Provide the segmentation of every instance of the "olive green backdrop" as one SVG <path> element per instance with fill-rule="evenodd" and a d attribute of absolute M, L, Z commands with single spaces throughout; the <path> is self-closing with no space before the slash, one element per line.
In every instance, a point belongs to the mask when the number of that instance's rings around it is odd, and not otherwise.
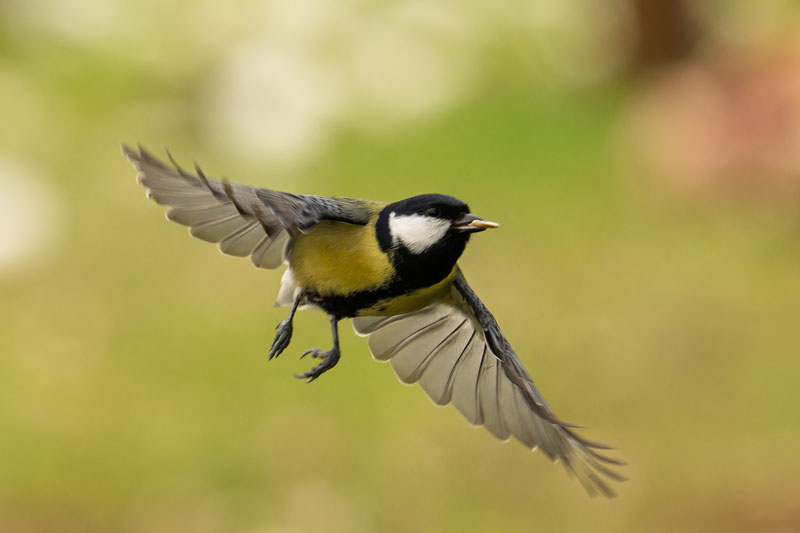
<path fill-rule="evenodd" d="M 729 194 L 724 184 L 696 193 L 641 171 L 627 127 L 632 105 L 653 77 L 626 65 L 626 18 L 615 11 L 595 24 L 601 5 L 548 9 L 545 3 L 355 3 L 238 2 L 83 2 L 9 2 L 0 11 L 0 221 L 0 530 L 18 532 L 561 531 L 788 531 L 799 527 L 800 448 L 800 219 L 787 194 Z M 591 499 L 560 467 L 514 442 L 499 444 L 486 431 L 470 428 L 453 408 L 435 408 L 420 388 L 399 385 L 389 366 L 372 361 L 365 343 L 343 322 L 343 357 L 336 369 L 309 386 L 291 377 L 311 364 L 296 358 L 306 348 L 330 344 L 326 319 L 317 312 L 300 313 L 291 347 L 275 361 L 265 359 L 275 326 L 287 312 L 273 307 L 281 272 L 262 271 L 190 237 L 148 200 L 118 148 L 120 142 L 141 143 L 161 154 L 165 145 L 188 167 L 196 159 L 209 175 L 290 191 L 392 200 L 430 191 L 455 195 L 502 228 L 474 236 L 461 262 L 465 275 L 494 314 L 559 417 L 588 427 L 584 435 L 619 448 L 612 454 L 628 462 L 617 500 Z M 700 19 L 710 28 L 748 28 L 749 13 L 723 12 Z M 796 13 L 789 4 L 770 2 L 765 19 L 790 24 Z"/>

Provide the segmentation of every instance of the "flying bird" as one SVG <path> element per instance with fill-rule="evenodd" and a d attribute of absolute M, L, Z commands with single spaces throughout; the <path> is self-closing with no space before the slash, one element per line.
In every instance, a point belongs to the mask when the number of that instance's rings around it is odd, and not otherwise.
<path fill-rule="evenodd" d="M 610 448 L 578 436 L 574 426 L 557 419 L 490 313 L 466 281 L 457 263 L 472 234 L 499 226 L 471 213 L 467 204 L 448 195 L 426 194 L 390 203 L 350 198 L 286 193 L 208 178 L 197 165 L 192 173 L 181 168 L 168 152 L 169 166 L 141 147 L 134 149 L 123 145 L 123 152 L 138 170 L 137 180 L 146 187 L 148 197 L 167 207 L 166 218 L 189 227 L 190 235 L 217 244 L 224 254 L 250 258 L 254 266 L 271 270 L 286 264 L 276 304 L 291 308 L 287 318 L 279 323 L 268 355 L 270 360 L 283 352 L 291 341 L 295 311 L 307 307 L 322 309 L 330 318 L 333 346 L 327 350 L 312 348 L 302 353 L 320 362 L 298 377 L 311 382 L 335 366 L 341 355 L 337 323 L 351 317 L 356 334 L 367 336 L 370 350 L 376 360 L 389 361 L 402 383 L 419 383 L 437 405 L 453 404 L 472 425 L 482 425 L 494 436 L 504 441 L 513 436 L 529 449 L 540 449 L 550 460 L 562 462 L 569 473 L 577 477 L 590 494 L 615 495 L 607 480 L 625 480 L 611 467 L 624 464 L 597 451 Z"/>

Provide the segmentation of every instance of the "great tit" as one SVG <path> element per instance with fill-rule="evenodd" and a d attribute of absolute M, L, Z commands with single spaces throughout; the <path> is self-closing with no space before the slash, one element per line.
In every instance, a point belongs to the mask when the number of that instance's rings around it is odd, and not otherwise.
<path fill-rule="evenodd" d="M 171 168 L 141 147 L 137 150 L 123 145 L 123 152 L 138 170 L 138 181 L 147 188 L 147 196 L 167 207 L 166 218 L 189 227 L 190 235 L 217 244 L 224 254 L 249 257 L 255 266 L 272 270 L 288 263 L 275 305 L 291 307 L 288 317 L 280 323 L 268 354 L 271 360 L 285 350 L 292 336 L 292 320 L 299 307 L 316 307 L 329 315 L 334 345 L 330 350 L 310 349 L 303 353 L 321 361 L 299 377 L 311 382 L 335 366 L 340 357 L 338 321 L 352 317 L 356 333 L 366 337 L 373 357 L 390 363 L 402 383 L 419 383 L 437 405 L 452 403 L 472 425 L 483 425 L 493 436 L 506 441 L 512 435 L 530 449 L 540 448 L 553 462 L 560 460 L 570 474 L 575 474 L 591 494 L 615 495 L 604 478 L 625 480 L 608 466 L 625 464 L 596 451 L 610 448 L 587 440 L 573 432 L 574 426 L 556 418 L 499 327 L 495 319 L 467 283 L 457 263 L 471 235 L 498 226 L 471 213 L 466 203 L 449 196 L 429 193 L 388 204 L 352 198 L 285 193 L 208 178 L 197 165 L 193 174 L 182 169 L 168 152 Z"/>

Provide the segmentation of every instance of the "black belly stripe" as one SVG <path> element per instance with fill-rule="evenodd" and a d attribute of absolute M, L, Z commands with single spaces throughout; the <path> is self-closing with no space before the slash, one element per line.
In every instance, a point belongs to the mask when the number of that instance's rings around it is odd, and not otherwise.
<path fill-rule="evenodd" d="M 394 297 L 399 296 L 408 292 L 413 292 L 414 288 L 409 288 L 404 290 L 396 284 L 387 285 L 389 286 L 367 291 L 361 291 L 344 295 L 321 295 L 312 291 L 307 291 L 305 298 L 311 303 L 320 307 L 329 314 L 334 316 L 338 319 L 353 317 L 357 315 L 359 311 L 373 307 L 379 301 Z"/>

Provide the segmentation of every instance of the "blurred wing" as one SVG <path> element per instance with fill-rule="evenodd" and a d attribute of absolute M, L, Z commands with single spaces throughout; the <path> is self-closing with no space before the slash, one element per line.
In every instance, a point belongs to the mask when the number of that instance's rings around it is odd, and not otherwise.
<path fill-rule="evenodd" d="M 209 242 L 219 243 L 219 249 L 226 254 L 243 257 L 249 255 L 254 265 L 263 268 L 277 268 L 282 264 L 287 244 L 298 231 L 305 231 L 321 220 L 332 220 L 365 225 L 369 219 L 368 202 L 361 200 L 285 193 L 207 178 L 197 166 L 196 175 L 184 171 L 170 158 L 174 168 L 168 166 L 141 147 L 137 150 L 123 145 L 123 152 L 139 172 L 137 178 L 147 189 L 147 195 L 159 204 L 169 206 L 166 215 L 168 219 L 190 227 L 190 235 Z"/>
<path fill-rule="evenodd" d="M 369 336 L 369 348 L 376 360 L 389 361 L 401 381 L 408 384 L 418 382 L 436 404 L 443 405 L 451 402 L 472 425 L 482 425 L 497 438 L 507 441 L 512 435 L 530 449 L 540 448 L 552 461 L 561 460 L 569 472 L 576 475 L 591 495 L 599 491 L 609 497 L 615 495 L 602 476 L 617 480 L 625 479 L 607 467 L 624 463 L 601 455 L 595 450 L 608 448 L 579 437 L 570 428 L 575 427 L 556 419 L 493 318 L 458 272 L 449 301 L 435 304 L 416 312 L 386 317 L 359 317 L 352 319 L 357 334 Z"/>

